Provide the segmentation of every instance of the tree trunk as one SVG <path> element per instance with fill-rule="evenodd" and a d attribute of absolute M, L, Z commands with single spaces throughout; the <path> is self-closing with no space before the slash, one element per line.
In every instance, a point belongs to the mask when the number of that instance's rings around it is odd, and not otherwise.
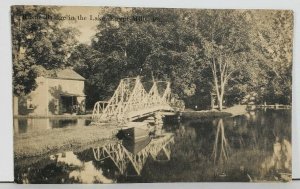
<path fill-rule="evenodd" d="M 18 97 L 14 95 L 13 98 L 13 114 L 14 116 L 19 115 L 18 104 L 19 104 Z"/>
<path fill-rule="evenodd" d="M 220 87 L 221 89 L 219 90 L 221 90 L 220 94 L 219 103 L 219 110 L 222 111 L 223 109 L 223 105 L 224 97 L 226 80 L 225 79 L 221 79 L 221 83 Z M 225 76 L 221 76 L 222 78 Z"/>
<path fill-rule="evenodd" d="M 220 95 L 219 99 L 218 100 L 218 106 L 220 111 L 224 110 L 223 109 L 223 95 Z"/>
<path fill-rule="evenodd" d="M 215 89 L 217 96 L 218 106 L 220 111 L 224 110 L 223 109 L 223 102 L 225 90 L 225 86 L 227 79 L 228 75 L 226 75 L 227 71 L 227 65 L 225 62 L 223 66 L 219 59 L 218 65 L 217 65 L 215 60 L 213 57 L 212 62 L 212 67 L 211 65 L 212 70 L 214 83 Z M 217 71 L 217 67 L 219 67 L 219 71 Z"/>

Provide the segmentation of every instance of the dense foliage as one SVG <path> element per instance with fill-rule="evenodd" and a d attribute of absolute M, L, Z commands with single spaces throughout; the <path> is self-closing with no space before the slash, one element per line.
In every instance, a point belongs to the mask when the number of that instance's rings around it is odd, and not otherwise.
<path fill-rule="evenodd" d="M 146 18 L 160 18 L 156 21 L 118 21 L 100 22 L 95 36 L 92 41 L 91 46 L 83 45 L 78 46 L 75 55 L 71 61 L 76 63 L 75 69 L 89 79 L 87 88 L 88 94 L 93 94 L 88 101 L 92 105 L 96 100 L 108 98 L 113 92 L 121 78 L 141 75 L 148 79 L 155 78 L 161 80 L 171 80 L 173 92 L 185 101 L 188 106 L 193 107 L 197 105 L 201 108 L 208 108 L 211 100 L 209 95 L 214 94 L 218 97 L 220 110 L 224 101 L 228 104 L 238 103 L 248 94 L 252 92 L 258 92 L 257 103 L 291 103 L 292 36 L 293 20 L 292 13 L 288 11 L 278 11 L 214 10 L 150 9 L 112 9 L 103 16 L 120 17 L 128 17 L 141 15 Z M 83 51 L 82 48 L 91 50 Z"/>
<path fill-rule="evenodd" d="M 13 27 L 15 57 L 22 46 L 26 49 L 24 57 L 14 64 L 14 79 L 15 93 L 19 94 L 21 90 L 26 93 L 34 88 L 29 84 L 36 75 L 33 68 L 36 65 L 42 65 L 47 69 L 70 65 L 79 73 L 86 78 L 87 107 L 91 108 L 96 101 L 109 99 L 118 85 L 120 79 L 140 75 L 146 80 L 154 79 L 171 81 L 174 94 L 183 99 L 188 107 L 209 108 L 212 94 L 216 95 L 219 107 L 221 110 L 224 102 L 228 105 L 241 102 L 243 97 L 253 92 L 257 93 L 256 103 L 276 103 L 291 104 L 292 43 L 293 21 L 292 11 L 242 10 L 205 10 L 171 9 L 119 8 L 106 8 L 102 16 L 110 19 L 100 21 L 90 45 L 80 44 L 73 48 L 69 46 L 74 44 L 72 35 L 64 36 L 65 30 L 58 27 L 59 23 L 35 22 L 31 25 L 23 24 L 22 32 L 18 33 L 19 27 Z M 147 19 L 142 21 L 119 19 L 134 16 L 141 16 Z M 36 11 L 38 15 L 40 10 L 34 6 Z M 29 33 L 35 37 L 28 39 Z M 56 46 L 66 47 L 61 49 Z M 68 57 L 68 62 L 63 58 Z M 51 32 L 42 33 L 46 30 Z M 16 10 L 15 15 L 20 11 Z"/>
<path fill-rule="evenodd" d="M 50 70 L 65 67 L 67 62 L 67 59 L 71 52 L 73 47 L 76 43 L 75 36 L 77 30 L 73 28 L 65 28 L 61 27 L 61 22 L 59 19 L 60 15 L 57 7 L 31 6 L 13 6 L 11 11 L 12 33 L 12 41 L 13 47 L 12 51 L 13 59 L 13 90 L 15 95 L 22 95 L 27 94 L 34 89 L 36 86 L 35 78 L 40 74 L 41 70 Z M 51 15 L 53 19 L 46 18 Z"/>

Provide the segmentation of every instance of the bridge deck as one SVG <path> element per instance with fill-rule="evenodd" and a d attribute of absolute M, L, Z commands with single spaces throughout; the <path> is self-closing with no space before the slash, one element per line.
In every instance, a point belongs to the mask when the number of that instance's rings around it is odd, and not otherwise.
<path fill-rule="evenodd" d="M 162 81 L 153 81 L 153 85 L 148 93 L 145 89 L 141 81 L 140 76 L 135 78 L 130 78 L 122 79 L 119 84 L 114 94 L 109 101 L 105 102 L 103 101 L 99 101 L 95 104 L 93 112 L 93 119 L 97 122 L 103 122 L 116 120 L 121 122 L 126 121 L 131 121 L 143 117 L 147 116 L 152 115 L 159 111 L 162 112 L 166 112 L 170 114 L 177 112 L 184 109 L 184 102 L 172 97 L 170 82 Z M 156 83 L 165 83 L 164 88 L 158 87 Z"/>
<path fill-rule="evenodd" d="M 127 118 L 130 120 L 134 120 L 139 118 L 148 116 L 154 114 L 156 112 L 162 111 L 167 112 L 174 112 L 174 109 L 168 105 L 159 105 L 161 106 L 150 107 L 152 108 L 147 108 L 143 109 L 130 112 L 127 114 Z"/>

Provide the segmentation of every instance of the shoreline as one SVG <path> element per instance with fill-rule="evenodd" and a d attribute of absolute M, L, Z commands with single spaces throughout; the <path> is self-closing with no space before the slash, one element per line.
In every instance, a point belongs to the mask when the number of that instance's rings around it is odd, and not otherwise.
<path fill-rule="evenodd" d="M 119 141 L 118 140 L 117 138 L 111 138 L 109 139 L 102 139 L 98 141 L 93 142 L 80 146 L 68 146 L 60 148 L 56 150 L 50 151 L 47 153 L 46 153 L 39 155 L 27 157 L 24 157 L 14 158 L 15 164 L 15 166 L 26 166 L 30 165 L 35 164 L 40 161 L 44 159 L 50 160 L 49 159 L 49 157 L 58 153 L 61 153 L 67 151 L 71 151 L 75 153 L 83 151 L 90 148 L 95 147 L 102 146 L 109 142 L 115 141 Z"/>
<path fill-rule="evenodd" d="M 182 119 L 185 120 L 189 120 L 206 119 L 217 118 L 230 117 L 231 115 L 230 113 L 217 111 L 218 110 L 211 110 L 209 111 L 190 111 L 182 112 Z"/>
<path fill-rule="evenodd" d="M 70 128 L 63 128 L 50 130 L 41 132 L 29 133 L 14 136 L 14 157 L 16 160 L 35 157 L 39 157 L 48 154 L 60 151 L 71 149 L 76 149 L 84 147 L 101 141 L 114 139 L 117 132 L 120 128 L 116 123 L 105 123 L 100 125 L 94 125 L 82 127 Z M 188 111 L 182 112 L 182 120 L 189 120 L 209 119 L 227 117 L 241 115 L 246 112 L 246 106 L 239 105 L 229 108 L 222 111 L 215 110 L 199 111 Z M 54 116 L 50 118 L 67 118 L 64 114 L 63 116 Z M 82 116 L 70 116 L 74 119 L 84 117 Z M 22 116 L 22 117 L 27 118 L 29 117 Z M 37 118 L 36 116 L 31 118 Z"/>
<path fill-rule="evenodd" d="M 82 118 L 88 119 L 92 119 L 92 114 L 76 115 L 66 114 L 68 115 L 14 115 L 13 118 L 16 119 L 28 119 L 32 118 L 39 119 L 43 119 L 47 118 L 52 119 L 84 119 Z"/>
<path fill-rule="evenodd" d="M 106 140 L 110 140 L 115 138 L 115 135 L 119 128 L 117 125 L 112 125 L 105 124 L 101 125 L 95 125 L 83 127 L 71 128 L 54 129 L 52 130 L 34 133 L 27 133 L 20 135 L 14 135 L 14 158 L 15 160 L 40 156 L 51 153 L 63 150 L 73 148 L 71 149 L 81 148 L 88 145 Z"/>
<path fill-rule="evenodd" d="M 228 113 L 230 113 L 232 117 L 246 114 L 247 113 L 248 113 L 247 109 L 247 105 L 237 105 L 230 107 L 223 110 L 221 111 Z"/>
<path fill-rule="evenodd" d="M 185 119 L 194 119 L 211 118 L 215 118 L 232 117 L 246 114 L 248 112 L 247 110 L 247 106 L 245 105 L 236 105 L 225 109 L 224 109 L 221 111 L 213 109 L 213 110 L 194 111 L 186 111 L 182 113 L 182 118 Z"/>

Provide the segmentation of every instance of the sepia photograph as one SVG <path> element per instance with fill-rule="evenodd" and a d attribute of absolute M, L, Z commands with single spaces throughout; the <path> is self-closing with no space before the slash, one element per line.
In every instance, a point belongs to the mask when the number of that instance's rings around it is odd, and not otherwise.
<path fill-rule="evenodd" d="M 294 16 L 292 10 L 256 9 L 205 9 L 69 6 L 11 5 L 11 22 L 13 86 L 13 126 L 14 182 L 19 184 L 120 183 L 206 182 L 288 182 L 292 180 L 292 81 Z"/>

